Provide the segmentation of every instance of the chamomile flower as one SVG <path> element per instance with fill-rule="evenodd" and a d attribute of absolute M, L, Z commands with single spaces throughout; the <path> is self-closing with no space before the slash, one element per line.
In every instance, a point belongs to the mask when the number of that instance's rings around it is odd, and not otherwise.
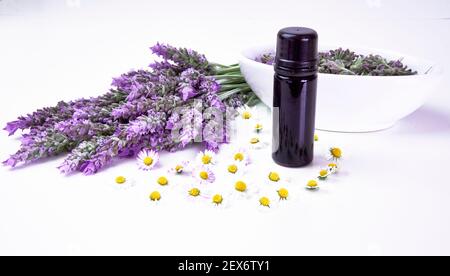
<path fill-rule="evenodd" d="M 152 202 L 159 202 L 162 198 L 161 194 L 159 193 L 161 192 L 156 191 L 152 191 L 154 192 L 150 193 L 149 198 Z"/>
<path fill-rule="evenodd" d="M 114 187 L 116 188 L 123 189 L 127 189 L 131 188 L 135 186 L 135 181 L 134 181 L 123 176 L 117 176 L 114 180 Z"/>
<path fill-rule="evenodd" d="M 211 192 L 210 191 L 209 187 L 205 186 L 203 186 L 197 183 L 198 184 L 191 184 L 187 185 L 182 188 L 182 196 L 189 202 L 193 204 L 210 205 Z"/>
<path fill-rule="evenodd" d="M 335 163 L 330 163 L 329 162 L 328 167 L 329 174 L 334 174 L 338 172 L 339 168 L 339 166 Z"/>
<path fill-rule="evenodd" d="M 264 127 L 264 125 L 260 122 L 256 122 L 254 125 L 254 131 L 257 133 L 261 133 L 263 131 Z"/>
<path fill-rule="evenodd" d="M 262 149 L 268 146 L 269 144 L 267 140 L 264 136 L 260 135 L 253 135 L 249 137 L 247 142 L 250 149 L 257 150 Z"/>
<path fill-rule="evenodd" d="M 284 188 L 281 188 L 277 190 L 277 194 L 278 194 L 280 200 L 287 200 L 289 197 L 289 193 L 288 189 Z"/>
<path fill-rule="evenodd" d="M 342 157 L 342 150 L 340 148 L 336 147 L 333 147 L 329 149 L 329 160 L 339 161 Z"/>
<path fill-rule="evenodd" d="M 215 208 L 219 210 L 228 209 L 233 201 L 233 196 L 229 192 L 223 191 L 219 191 L 222 189 L 218 189 L 220 190 L 215 192 L 211 193 L 211 196 L 209 196 L 208 200 Z"/>
<path fill-rule="evenodd" d="M 198 188 L 192 188 L 188 191 L 188 195 L 191 197 L 196 198 L 202 195 L 201 190 Z"/>
<path fill-rule="evenodd" d="M 235 186 L 235 190 L 241 193 L 247 192 L 248 191 L 248 187 L 246 183 L 247 182 L 245 182 L 241 180 L 240 180 L 236 182 L 234 188 Z"/>
<path fill-rule="evenodd" d="M 268 178 L 270 182 L 279 182 L 281 179 L 280 174 L 277 172 L 273 171 L 268 174 Z"/>
<path fill-rule="evenodd" d="M 255 198 L 251 199 L 257 207 L 259 212 L 266 213 L 272 212 L 280 207 L 280 201 L 276 199 L 275 194 L 274 196 L 273 191 L 264 191 L 266 192 L 258 193 L 258 194 Z"/>
<path fill-rule="evenodd" d="M 204 150 L 206 151 L 200 152 L 197 156 L 197 162 L 202 165 L 208 166 L 209 165 L 214 165 L 216 162 L 216 154 L 212 151 L 208 150 Z"/>
<path fill-rule="evenodd" d="M 247 169 L 246 165 L 241 163 L 242 162 L 231 162 L 233 163 L 229 163 L 229 164 L 227 167 L 227 173 L 231 175 L 243 175 L 245 174 Z"/>
<path fill-rule="evenodd" d="M 259 203 L 261 207 L 270 208 L 271 204 L 271 202 L 269 198 L 264 196 L 262 197 L 260 197 L 259 202 Z"/>
<path fill-rule="evenodd" d="M 234 149 L 232 159 L 236 162 L 241 162 L 246 165 L 248 165 L 250 162 L 250 157 L 248 151 L 244 148 L 239 148 L 235 150 Z"/>
<path fill-rule="evenodd" d="M 169 169 L 169 172 L 173 174 L 177 174 L 179 175 L 185 173 L 188 169 L 189 171 L 189 163 L 188 161 L 185 161 L 177 163 Z"/>
<path fill-rule="evenodd" d="M 308 182 L 306 186 L 306 189 L 313 191 L 318 190 L 319 188 L 318 182 L 315 180 L 312 180 L 308 181 Z"/>
<path fill-rule="evenodd" d="M 206 197 L 207 201 L 211 205 L 216 209 L 220 210 L 227 209 L 231 206 L 230 203 L 231 202 L 230 195 L 229 193 L 224 193 L 220 191 L 216 191 L 216 192 L 211 193 L 211 195 Z"/>
<path fill-rule="evenodd" d="M 257 116 L 256 109 L 254 108 L 250 108 L 250 107 L 246 105 L 237 109 L 240 118 L 243 120 L 248 120 L 255 119 Z"/>
<path fill-rule="evenodd" d="M 169 181 L 167 177 L 163 176 L 162 176 L 158 178 L 156 182 L 161 186 L 167 186 L 169 183 Z"/>
<path fill-rule="evenodd" d="M 327 179 L 330 173 L 331 172 L 327 169 L 324 169 L 319 171 L 318 179 L 323 181 Z"/>
<path fill-rule="evenodd" d="M 212 199 L 212 203 L 216 205 L 217 206 L 222 205 L 224 201 L 224 199 L 222 195 L 223 194 L 216 194 L 214 195 L 213 195 Z"/>
<path fill-rule="evenodd" d="M 138 155 L 137 157 L 139 168 L 146 171 L 153 169 L 157 164 L 159 160 L 159 154 L 156 152 L 152 150 L 142 150 Z"/>
<path fill-rule="evenodd" d="M 126 183 L 127 179 L 123 176 L 117 176 L 115 180 L 116 184 L 120 185 L 124 185 L 122 184 Z"/>
<path fill-rule="evenodd" d="M 216 179 L 215 176 L 215 175 L 211 169 L 209 167 L 205 166 L 200 166 L 193 171 L 193 176 L 199 183 L 203 184 L 214 183 Z"/>
<path fill-rule="evenodd" d="M 259 192 L 259 188 L 250 181 L 248 179 L 240 178 L 241 179 L 234 180 L 233 188 L 234 190 L 232 194 L 233 198 L 241 198 L 248 199 Z"/>
<path fill-rule="evenodd" d="M 232 174 L 236 174 L 239 170 L 239 168 L 237 164 L 234 163 L 232 164 L 227 167 L 227 171 Z"/>

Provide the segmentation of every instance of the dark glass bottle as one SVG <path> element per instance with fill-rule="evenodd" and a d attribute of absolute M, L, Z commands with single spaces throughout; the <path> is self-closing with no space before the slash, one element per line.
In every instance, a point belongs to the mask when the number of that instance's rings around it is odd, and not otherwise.
<path fill-rule="evenodd" d="M 316 109 L 317 83 L 318 57 L 318 35 L 314 30 L 306 28 L 294 27 L 282 29 L 278 34 L 277 51 L 275 63 L 274 91 L 273 112 L 273 145 L 272 156 L 274 161 L 278 164 L 287 167 L 303 167 L 313 162 L 314 150 L 315 115 Z"/>

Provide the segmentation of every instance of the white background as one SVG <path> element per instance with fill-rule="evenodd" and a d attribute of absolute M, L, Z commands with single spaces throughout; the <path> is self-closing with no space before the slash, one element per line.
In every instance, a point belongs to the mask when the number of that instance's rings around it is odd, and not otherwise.
<path fill-rule="evenodd" d="M 15 170 L 0 167 L 0 254 L 133 254 L 156 255 L 251 255 L 446 254 L 450 254 L 450 188 L 448 176 L 450 126 L 448 66 L 450 62 L 450 5 L 448 1 L 389 1 L 383 0 L 353 1 L 302 1 L 298 0 L 254 1 L 173 1 L 0 0 L 0 125 L 39 107 L 53 105 L 56 101 L 100 94 L 108 89 L 112 77 L 128 70 L 147 66 L 152 60 L 148 47 L 159 41 L 197 49 L 216 62 L 235 63 L 241 49 L 262 42 L 273 41 L 278 28 L 293 25 L 309 26 L 317 30 L 323 43 L 366 46 L 387 49 L 438 61 L 447 68 L 446 80 L 425 106 L 387 131 L 364 134 L 343 134 L 320 132 L 317 161 L 309 168 L 292 170 L 280 169 L 273 165 L 267 153 L 259 152 L 262 170 L 274 168 L 292 177 L 301 191 L 305 181 L 317 172 L 323 162 L 322 154 L 328 146 L 342 146 L 345 156 L 343 172 L 323 187 L 319 193 L 300 192 L 295 200 L 269 212 L 261 212 L 256 204 L 236 204 L 225 210 L 193 204 L 186 200 L 168 200 L 158 206 L 149 204 L 147 196 L 153 187 L 154 174 L 137 173 L 134 161 L 123 162 L 93 177 L 76 176 L 62 177 L 55 168 L 61 162 L 61 158 Z M 136 188 L 124 191 L 113 189 L 109 182 L 118 174 L 132 175 L 139 182 Z M 18 147 L 18 141 L 3 133 L 0 137 L 0 156 L 3 160 Z M 167 165 L 174 159 L 193 157 L 196 151 L 192 149 L 182 153 L 162 156 L 162 164 Z"/>

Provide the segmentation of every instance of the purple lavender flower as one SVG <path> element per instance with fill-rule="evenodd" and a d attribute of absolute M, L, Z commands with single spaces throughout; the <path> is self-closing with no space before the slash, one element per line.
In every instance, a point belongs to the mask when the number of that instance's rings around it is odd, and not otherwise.
<path fill-rule="evenodd" d="M 274 65 L 275 61 L 275 54 L 273 53 L 266 53 L 256 57 L 255 60 L 256 61 L 261 63 L 270 65 Z"/>
<path fill-rule="evenodd" d="M 10 136 L 14 135 L 15 132 L 20 129 L 25 129 L 27 126 L 27 124 L 25 120 L 16 120 L 18 121 L 14 121 L 7 123 L 7 126 L 3 129 L 9 133 L 9 137 Z"/>
<path fill-rule="evenodd" d="M 180 48 L 176 48 L 168 45 L 157 43 L 156 45 L 150 48 L 153 53 L 161 57 L 167 61 L 169 60 L 174 62 L 181 70 L 185 70 L 189 68 L 192 68 L 199 71 L 203 73 L 210 73 L 212 70 L 212 68 L 204 55 L 202 55 L 197 52 L 190 49 Z"/>
<path fill-rule="evenodd" d="M 41 130 L 39 131 L 35 130 L 24 136 L 20 150 L 15 153 L 8 158 L 3 164 L 13 167 L 20 163 L 29 163 L 41 159 L 48 157 L 55 156 L 61 153 L 72 149 L 75 145 L 75 143 L 67 137 L 51 129 L 46 130 Z"/>
<path fill-rule="evenodd" d="M 115 135 L 111 136 L 102 143 L 97 149 L 96 153 L 88 160 L 83 163 L 82 168 L 82 172 L 87 175 L 93 174 L 108 164 L 123 151 L 132 147 L 142 146 L 150 144 L 154 147 L 158 146 L 162 142 L 160 138 L 165 129 L 166 121 L 166 114 L 163 112 L 150 111 L 149 116 L 142 116 L 131 122 L 127 126 L 123 126 Z"/>
<path fill-rule="evenodd" d="M 185 102 L 189 99 L 193 98 L 205 93 L 216 93 L 220 90 L 220 86 L 214 78 L 205 76 L 201 73 L 193 68 L 189 68 L 181 73 L 180 79 L 178 87 L 178 91 Z"/>
<path fill-rule="evenodd" d="M 149 67 L 155 71 L 155 72 L 159 72 L 171 70 L 176 70 L 176 65 L 165 60 L 161 62 L 154 62 L 149 65 Z"/>
<path fill-rule="evenodd" d="M 183 100 L 183 101 L 187 101 L 187 100 L 192 98 L 196 96 L 197 96 L 197 92 L 193 87 L 189 86 L 183 86 L 181 87 L 180 87 L 179 91 Z"/>
<path fill-rule="evenodd" d="M 30 128 L 43 126 L 50 127 L 59 122 L 72 118 L 73 115 L 77 116 L 75 112 L 79 113 L 84 111 L 93 109 L 100 110 L 115 103 L 119 103 L 125 99 L 125 94 L 121 91 L 115 91 L 113 90 L 97 98 L 85 99 L 81 99 L 67 103 L 63 102 L 60 102 L 54 107 L 40 109 L 28 115 L 19 117 L 18 120 L 8 123 L 4 130 L 8 131 L 9 135 L 13 135 L 16 131 L 20 129 L 24 130 Z"/>
<path fill-rule="evenodd" d="M 75 147 L 72 151 L 65 159 L 63 163 L 58 167 L 61 173 L 66 174 L 73 173 L 81 169 L 83 162 L 89 159 L 95 152 L 95 151 L 105 138 L 101 137 L 99 138 L 95 138 L 91 140 L 81 142 L 76 148 Z"/>
<path fill-rule="evenodd" d="M 114 79 L 112 85 L 116 88 L 98 97 L 58 103 L 55 107 L 41 109 L 7 124 L 5 129 L 11 135 L 20 129 L 29 129 L 29 133 L 22 134 L 20 150 L 3 163 L 13 167 L 21 163 L 27 163 L 68 152 L 70 153 L 59 167 L 60 171 L 67 174 L 77 171 L 90 175 L 97 172 L 109 164 L 116 158 L 133 156 L 143 148 L 172 151 L 179 150 L 194 142 L 203 142 L 207 148 L 217 150 L 220 144 L 228 141 L 226 126 L 223 123 L 227 104 L 241 105 L 248 100 L 244 95 L 249 89 L 239 71 L 239 66 L 223 66 L 209 63 L 204 56 L 192 50 L 158 44 L 151 49 L 164 60 L 150 64 L 151 71 L 139 70 L 129 72 Z M 211 74 L 218 75 L 216 80 Z"/>

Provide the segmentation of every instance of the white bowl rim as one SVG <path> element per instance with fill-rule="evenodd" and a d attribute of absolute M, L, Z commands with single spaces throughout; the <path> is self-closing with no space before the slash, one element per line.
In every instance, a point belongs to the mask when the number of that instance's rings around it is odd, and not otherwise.
<path fill-rule="evenodd" d="M 357 75 L 344 75 L 336 74 L 318 73 L 321 77 L 325 76 L 331 78 L 357 78 L 380 79 L 394 78 L 398 79 L 417 78 L 425 78 L 434 77 L 439 75 L 443 75 L 444 71 L 443 68 L 436 63 L 426 59 L 405 54 L 394 51 L 365 47 L 354 45 L 347 45 L 344 47 L 335 46 L 328 44 L 319 45 L 319 50 L 324 49 L 338 49 L 336 48 L 350 49 L 356 53 L 361 52 L 367 52 L 377 54 L 383 57 L 396 56 L 402 57 L 405 59 L 411 59 L 416 61 L 415 64 L 427 64 L 431 69 L 429 72 L 420 74 L 403 76 L 379 76 Z M 249 57 L 250 53 L 259 52 L 266 49 L 275 49 L 275 45 L 273 43 L 267 44 L 256 45 L 245 49 L 241 52 L 241 58 L 247 60 L 255 66 L 262 68 L 272 67 L 270 65 L 259 62 Z M 412 69 L 416 70 L 415 68 Z"/>

